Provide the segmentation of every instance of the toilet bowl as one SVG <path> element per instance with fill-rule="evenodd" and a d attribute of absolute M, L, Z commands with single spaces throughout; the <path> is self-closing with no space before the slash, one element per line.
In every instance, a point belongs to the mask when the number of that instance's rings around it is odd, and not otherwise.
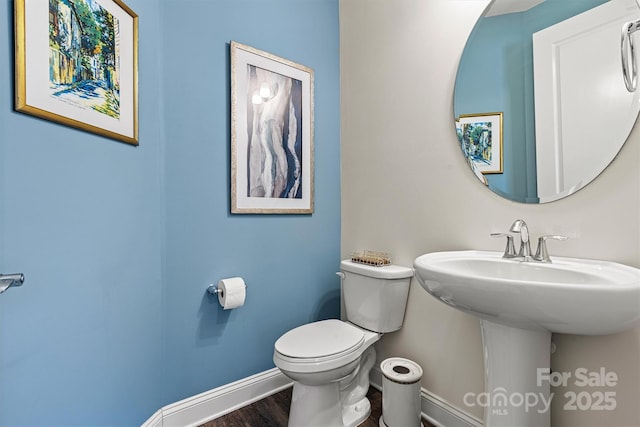
<path fill-rule="evenodd" d="M 366 397 L 369 386 L 369 372 L 375 361 L 375 351 L 371 344 L 379 340 L 381 334 L 363 329 L 349 323 L 334 319 L 330 319 L 300 326 L 286 333 L 276 341 L 274 353 L 274 363 L 285 375 L 295 381 L 289 418 L 289 427 L 298 426 L 349 427 L 356 426 L 370 415 L 370 405 Z M 365 366 L 360 362 L 365 358 L 371 360 L 370 366 Z M 347 414 L 343 413 L 343 403 L 353 407 L 347 409 Z"/>
<path fill-rule="evenodd" d="M 275 342 L 273 359 L 276 366 L 288 377 L 294 380 L 294 385 L 288 427 L 354 427 L 362 423 L 370 414 L 370 403 L 366 397 L 369 387 L 369 373 L 376 360 L 376 353 L 373 345 L 384 333 L 399 329 L 403 322 L 410 279 L 413 274 L 412 268 L 395 266 L 375 267 L 356 264 L 350 261 L 342 261 L 340 275 L 347 320 L 328 319 L 296 327 L 283 335 Z"/>

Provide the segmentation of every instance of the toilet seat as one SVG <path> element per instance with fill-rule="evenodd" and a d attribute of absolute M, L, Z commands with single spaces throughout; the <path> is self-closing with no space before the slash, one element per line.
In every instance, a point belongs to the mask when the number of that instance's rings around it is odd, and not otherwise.
<path fill-rule="evenodd" d="M 348 323 L 333 319 L 329 319 L 300 326 L 286 333 L 275 342 L 274 360 L 279 368 L 295 372 L 319 372 L 343 366 L 359 358 L 363 350 L 365 339 L 365 333 L 360 329 Z"/>
<path fill-rule="evenodd" d="M 280 354 L 294 358 L 317 358 L 335 355 L 342 353 L 348 352 L 355 347 L 361 345 L 364 340 L 364 335 L 363 331 L 348 323 L 334 319 L 330 319 L 311 323 L 300 326 L 289 331 L 280 337 L 275 344 L 275 348 Z"/>

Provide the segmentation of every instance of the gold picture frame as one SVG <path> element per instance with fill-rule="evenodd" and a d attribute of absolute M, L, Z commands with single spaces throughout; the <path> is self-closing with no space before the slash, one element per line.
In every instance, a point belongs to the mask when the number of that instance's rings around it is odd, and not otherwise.
<path fill-rule="evenodd" d="M 230 46 L 231 86 L 231 212 L 235 214 L 312 214 L 314 207 L 314 152 L 313 136 L 314 116 L 314 73 L 312 69 L 291 61 L 231 40 Z"/>
<path fill-rule="evenodd" d="M 138 146 L 138 16 L 120 0 L 61 0 L 39 1 L 15 0 L 14 7 L 15 31 L 15 109 L 20 112 Z"/>
<path fill-rule="evenodd" d="M 457 133 L 462 150 L 467 160 L 474 170 L 482 174 L 498 174 L 503 173 L 503 112 L 492 112 L 490 113 L 466 114 L 459 117 L 456 121 L 456 127 Z"/>

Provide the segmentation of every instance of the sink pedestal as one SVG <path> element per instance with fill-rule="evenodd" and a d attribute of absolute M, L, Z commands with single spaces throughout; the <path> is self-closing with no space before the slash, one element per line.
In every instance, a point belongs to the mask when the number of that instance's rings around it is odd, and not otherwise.
<path fill-rule="evenodd" d="M 544 330 L 529 330 L 507 326 L 482 319 L 481 325 L 484 354 L 485 376 L 485 394 L 474 399 L 467 397 L 465 403 L 483 406 L 485 410 L 484 421 L 485 427 L 549 427 L 551 399 L 548 377 L 550 365 L 551 332 Z"/>

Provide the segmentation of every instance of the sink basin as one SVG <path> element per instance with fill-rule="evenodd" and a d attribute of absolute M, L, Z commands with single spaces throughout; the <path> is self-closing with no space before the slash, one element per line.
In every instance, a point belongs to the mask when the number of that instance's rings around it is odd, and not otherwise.
<path fill-rule="evenodd" d="M 417 278 L 422 287 L 434 297 L 451 306 L 480 318 L 485 370 L 485 400 L 471 400 L 471 404 L 484 406 L 484 427 L 550 427 L 550 406 L 539 402 L 551 402 L 550 382 L 539 379 L 540 372 L 550 372 L 551 333 L 563 333 L 593 335 L 617 333 L 632 327 L 640 321 L 640 269 L 610 262 L 554 257 L 552 263 L 523 262 L 511 259 L 502 259 L 502 253 L 478 251 L 433 252 L 419 257 L 414 262 Z M 527 396 L 527 406 L 515 398 Z M 536 404 L 529 406 L 529 399 Z"/>
<path fill-rule="evenodd" d="M 522 262 L 502 258 L 502 252 L 472 251 L 433 252 L 419 257 L 414 262 L 417 279 L 426 291 L 446 304 L 484 319 L 509 326 L 530 329 L 543 329 L 558 333 L 597 335 L 621 332 L 634 326 L 640 319 L 640 270 L 624 265 L 610 262 L 558 257 L 553 257 L 553 263 Z"/>

